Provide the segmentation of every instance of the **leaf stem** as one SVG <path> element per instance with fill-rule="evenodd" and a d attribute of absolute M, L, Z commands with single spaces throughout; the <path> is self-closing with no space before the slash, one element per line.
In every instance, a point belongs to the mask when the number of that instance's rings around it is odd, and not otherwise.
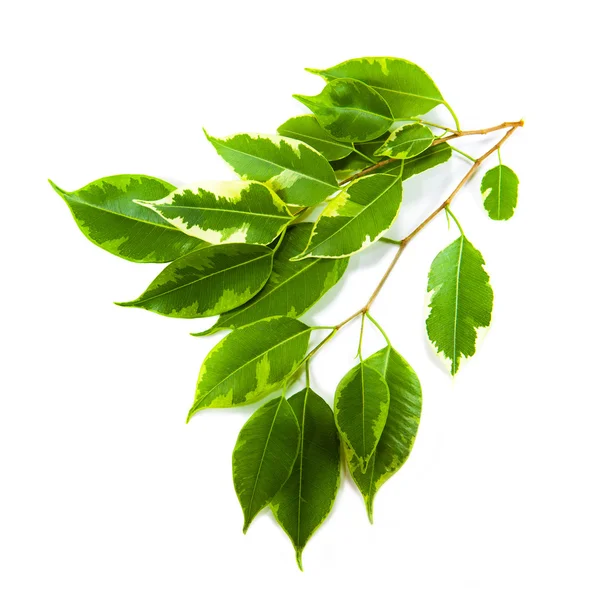
<path fill-rule="evenodd" d="M 370 163 L 372 164 L 376 164 L 377 161 L 374 160 L 358 150 L 354 146 L 354 152 L 365 159 L 366 160 Z"/>
<path fill-rule="evenodd" d="M 473 162 L 475 162 L 476 159 L 470 155 L 463 151 L 449 144 L 447 145 L 455 152 L 456 152 L 461 155 Z"/>
<path fill-rule="evenodd" d="M 455 123 L 456 127 L 457 130 L 460 131 L 460 124 L 458 118 L 456 114 L 450 105 L 445 101 L 444 100 L 444 104 L 450 113 Z"/>
<path fill-rule="evenodd" d="M 362 351 L 362 347 L 364 328 L 365 318 L 366 312 L 363 312 L 361 316 L 361 325 L 360 332 L 358 349 L 357 356 L 359 357 L 361 362 L 363 362 Z"/>
<path fill-rule="evenodd" d="M 462 236 L 462 237 L 466 237 L 462 228 L 458 220 L 454 214 L 450 209 L 448 205 L 445 208 L 446 213 L 450 216 L 457 226 Z"/>
<path fill-rule="evenodd" d="M 367 312 L 365 313 L 367 317 L 376 327 L 382 335 L 390 348 L 392 346 L 391 342 L 381 325 L 378 323 L 370 313 L 371 312 Z"/>

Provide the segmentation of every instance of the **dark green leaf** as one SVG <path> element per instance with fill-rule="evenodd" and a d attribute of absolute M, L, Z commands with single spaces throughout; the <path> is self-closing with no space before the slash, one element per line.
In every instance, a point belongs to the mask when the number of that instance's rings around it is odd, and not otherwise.
<path fill-rule="evenodd" d="M 338 160 L 348 156 L 353 150 L 353 144 L 336 139 L 327 133 L 319 123 L 314 115 L 302 115 L 290 119 L 280 126 L 277 131 L 280 135 L 299 140 L 308 144 L 316 150 L 329 161 Z"/>
<path fill-rule="evenodd" d="M 373 523 L 373 503 L 375 495 L 385 482 L 400 469 L 407 459 L 412 449 L 420 420 L 422 401 L 422 394 L 419 379 L 411 367 L 394 349 L 388 346 L 366 359 L 365 364 L 377 370 L 384 378 L 388 386 L 390 394 L 389 410 L 385 425 L 375 451 L 367 466 L 367 470 L 363 473 L 355 457 L 349 457 L 349 467 L 351 475 L 364 498 L 369 518 Z"/>
<path fill-rule="evenodd" d="M 394 175 L 398 175 L 402 170 L 402 177 L 403 181 L 448 161 L 452 155 L 452 149 L 445 143 L 441 143 L 429 148 L 419 155 L 405 160 L 403 170 L 402 169 L 402 161 L 393 162 L 379 169 L 378 172 Z"/>
<path fill-rule="evenodd" d="M 375 151 L 375 156 L 386 156 L 397 159 L 407 159 L 419 155 L 432 145 L 435 137 L 429 128 L 416 122 L 415 124 L 405 125 L 394 130 L 385 142 L 379 149 Z"/>
<path fill-rule="evenodd" d="M 311 329 L 300 321 L 287 317 L 271 317 L 243 327 L 232 332 L 220 341 L 207 355 L 201 367 L 197 383 L 195 400 L 188 416 L 188 420 L 198 411 L 208 408 L 225 408 L 250 404 L 259 400 L 277 389 L 288 376 L 299 366 L 307 351 Z"/>
<path fill-rule="evenodd" d="M 349 460 L 355 460 L 360 468 L 364 472 L 370 459 L 374 452 L 385 425 L 389 409 L 390 393 L 386 382 L 382 375 L 373 368 L 362 362 L 347 373 L 338 385 L 335 394 L 334 412 L 336 424 L 341 437 L 347 447 L 349 455 Z"/>
<path fill-rule="evenodd" d="M 490 325 L 493 300 L 493 292 L 489 282 L 489 277 L 483 266 L 485 263 L 481 254 L 464 236 L 461 236 L 436 256 L 431 266 L 428 281 L 428 292 L 432 292 L 429 306 L 431 310 L 426 323 L 429 338 L 439 352 L 450 361 L 450 374 L 455 375 L 459 368 L 461 357 L 471 357 L 475 352 L 476 347 L 477 329 Z"/>
<path fill-rule="evenodd" d="M 263 246 L 244 244 L 228 244 L 219 246 L 209 246 L 176 260 L 164 269 L 141 296 L 135 300 L 116 304 L 138 307 L 166 316 L 182 318 L 189 318 L 213 316 L 240 306 L 257 294 L 265 284 L 271 273 L 273 254 L 272 250 Z"/>
<path fill-rule="evenodd" d="M 334 138 L 350 142 L 357 142 L 370 140 L 377 137 L 389 129 L 393 122 L 391 111 L 385 100 L 378 92 L 361 82 L 353 79 L 336 79 L 329 82 L 318 96 L 310 96 L 294 95 L 294 97 L 315 113 L 317 119 L 324 129 Z"/>
<path fill-rule="evenodd" d="M 282 243 L 275 256 L 272 273 L 267 283 L 256 296 L 242 306 L 221 315 L 216 324 L 207 331 L 196 335 L 207 335 L 226 328 L 236 328 L 272 316 L 281 316 L 299 317 L 320 299 L 342 276 L 348 264 L 347 257 L 338 260 L 324 259 L 308 259 L 301 261 L 289 261 L 293 257 L 303 251 L 308 242 L 312 228 L 312 223 L 303 223 L 289 229 L 284 238 Z"/>
<path fill-rule="evenodd" d="M 298 565 L 302 570 L 302 552 L 309 539 L 323 522 L 331 510 L 340 484 L 340 446 L 333 414 L 328 404 L 310 388 L 306 388 L 290 398 L 289 403 L 294 411 L 300 427 L 300 443 L 298 455 L 290 477 L 271 502 L 271 507 L 276 519 L 290 538 L 295 549 Z"/>
<path fill-rule="evenodd" d="M 215 138 L 206 134 L 208 139 L 213 145 L 221 157 L 232 166 L 236 173 L 244 178 L 264 182 L 279 195 L 284 202 L 300 206 L 313 206 L 319 204 L 338 189 L 334 173 L 327 160 L 312 147 L 295 139 L 277 136 L 240 134 L 221 139 Z"/>
<path fill-rule="evenodd" d="M 517 203 L 519 181 L 517 175 L 508 167 L 504 165 L 499 165 L 486 172 L 481 183 L 481 192 L 483 196 L 484 206 L 490 217 L 495 220 L 508 220 L 513 216 Z"/>
<path fill-rule="evenodd" d="M 56 192 L 65 200 L 79 228 L 90 241 L 117 256 L 135 262 L 168 262 L 206 245 L 202 242 L 179 231 L 154 212 L 133 202 L 134 199 L 151 201 L 163 198 L 176 189 L 172 185 L 161 180 L 143 175 L 117 175 L 99 179 L 73 192 L 67 192 L 50 182 Z"/>
<path fill-rule="evenodd" d="M 289 477 L 297 457 L 300 439 L 300 431 L 297 419 L 287 400 L 282 396 L 262 406 L 253 414 L 240 431 L 233 453 L 232 465 L 234 486 L 244 514 L 244 524 L 243 528 L 244 534 L 254 518 L 274 497 Z"/>

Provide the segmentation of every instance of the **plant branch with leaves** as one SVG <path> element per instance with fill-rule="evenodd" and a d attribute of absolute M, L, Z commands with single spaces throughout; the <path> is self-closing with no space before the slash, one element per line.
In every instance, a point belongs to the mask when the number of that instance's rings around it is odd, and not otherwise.
<path fill-rule="evenodd" d="M 146 175 L 120 175 L 101 178 L 72 193 L 51 184 L 68 205 L 77 225 L 88 239 L 110 253 L 133 262 L 169 263 L 136 299 L 118 303 L 177 318 L 219 317 L 208 329 L 193 335 L 206 336 L 221 330 L 231 331 L 214 346 L 202 363 L 188 420 L 203 410 L 249 405 L 275 395 L 254 412 L 241 430 L 233 452 L 233 481 L 243 512 L 245 533 L 259 511 L 268 506 L 294 546 L 300 569 L 305 544 L 331 511 L 340 483 L 343 459 L 364 500 L 371 522 L 375 494 L 409 457 L 420 421 L 422 396 L 419 379 L 370 311 L 408 243 L 443 211 L 455 223 L 460 235 L 433 259 L 428 278 L 430 309 L 425 325 L 429 339 L 455 376 L 463 359 L 473 356 L 479 330 L 490 325 L 493 295 L 482 255 L 467 238 L 450 204 L 487 158 L 497 152 L 499 164 L 485 173 L 481 182 L 482 203 L 491 220 L 511 219 L 517 205 L 518 177 L 500 161 L 500 148 L 525 123 L 516 120 L 477 130 L 461 130 L 457 116 L 427 73 L 415 64 L 399 58 L 351 59 L 326 70 L 310 70 L 325 79 L 324 91 L 315 96 L 294 96 L 313 113 L 290 118 L 277 129 L 277 135 L 236 134 L 222 139 L 206 134 L 208 141 L 242 179 L 179 187 Z M 343 278 L 351 257 L 379 242 L 397 245 L 396 253 L 364 306 L 333 326 L 312 326 L 299 319 Z M 402 240 L 384 236 L 400 215 L 404 181 L 449 161 L 455 152 L 472 163 L 451 194 Z M 361 316 L 357 362 L 339 382 L 332 406 L 311 388 L 309 369 L 319 350 L 342 328 Z M 505 132 L 487 151 L 477 158 L 448 144 L 454 139 Z M 363 357 L 362 338 L 366 326 L 376 327 L 385 345 L 371 356 Z M 422 117 L 438 106 L 446 107 L 454 120 L 453 129 Z M 291 396 L 288 392 L 304 369 L 305 387 Z M 311 348 L 311 335 L 321 328 L 329 333 Z"/>

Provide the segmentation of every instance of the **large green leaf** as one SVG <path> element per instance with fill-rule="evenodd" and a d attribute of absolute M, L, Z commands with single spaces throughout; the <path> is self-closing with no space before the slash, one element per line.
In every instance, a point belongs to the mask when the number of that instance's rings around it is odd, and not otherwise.
<path fill-rule="evenodd" d="M 348 60 L 328 69 L 306 69 L 311 72 L 322 76 L 327 82 L 339 78 L 349 78 L 358 80 L 374 88 L 387 102 L 395 119 L 422 115 L 440 104 L 446 104 L 440 92 L 428 74 L 415 64 L 403 59 L 387 57 L 367 57 Z"/>
<path fill-rule="evenodd" d="M 365 364 L 377 370 L 384 378 L 388 386 L 390 394 L 389 410 L 385 425 L 375 451 L 367 466 L 367 470 L 363 473 L 358 462 L 350 450 L 347 454 L 350 473 L 363 496 L 370 521 L 373 522 L 373 503 L 375 495 L 385 482 L 400 469 L 407 459 L 412 449 L 420 420 L 422 401 L 422 394 L 419 379 L 408 363 L 392 348 L 388 346 L 366 359 Z"/>
<path fill-rule="evenodd" d="M 374 139 L 389 129 L 393 122 L 391 111 L 385 100 L 377 91 L 361 82 L 354 79 L 335 79 L 328 83 L 319 95 L 313 96 L 294 95 L 294 97 L 314 112 L 318 121 L 327 132 L 336 139 L 352 142 L 359 142 Z"/>
<path fill-rule="evenodd" d="M 519 181 L 517 175 L 508 167 L 504 165 L 498 165 L 485 173 L 481 183 L 481 192 L 483 196 L 484 206 L 490 217 L 495 220 L 508 220 L 513 216 L 517 203 Z"/>
<path fill-rule="evenodd" d="M 338 160 L 347 156 L 353 151 L 353 147 L 352 143 L 339 140 L 331 136 L 319 123 L 314 115 L 304 115 L 293 117 L 280 126 L 277 131 L 280 135 L 299 140 L 308 144 L 316 150 L 329 161 Z"/>
<path fill-rule="evenodd" d="M 389 137 L 381 147 L 374 152 L 375 156 L 386 156 L 397 159 L 407 159 L 419 155 L 432 145 L 435 137 L 429 128 L 418 123 L 402 126 L 394 130 Z"/>
<path fill-rule="evenodd" d="M 280 316 L 299 317 L 318 301 L 327 291 L 339 281 L 348 266 L 348 258 L 335 260 L 318 258 L 295 261 L 289 260 L 305 249 L 308 242 L 312 227 L 312 223 L 302 223 L 289 229 L 284 238 L 275 256 L 272 273 L 266 285 L 247 303 L 221 315 L 217 322 L 208 330 L 197 335 L 207 335 L 226 328 L 236 328 L 272 316 Z"/>
<path fill-rule="evenodd" d="M 215 345 L 206 357 L 201 367 L 198 379 L 194 404 L 190 410 L 188 420 L 198 411 L 208 408 L 225 408 L 250 404 L 259 400 L 279 387 L 286 378 L 299 366 L 307 351 L 311 329 L 300 321 L 287 317 L 271 317 L 243 327 L 232 332 Z"/>
<path fill-rule="evenodd" d="M 276 192 L 286 202 L 294 205 L 305 206 L 317 205 L 338 189 L 336 178 L 327 160 L 312 147 L 298 140 L 279 136 L 240 134 L 221 139 L 215 138 L 206 134 L 208 139 L 213 145 L 221 157 L 232 166 L 236 173 L 245 178 L 263 182 Z"/>
<path fill-rule="evenodd" d="M 489 277 L 483 266 L 485 264 L 481 253 L 462 235 L 437 255 L 431 266 L 428 281 L 428 291 L 433 293 L 429 305 L 431 310 L 426 323 L 429 338 L 440 353 L 450 361 L 451 374 L 455 375 L 459 368 L 461 357 L 469 357 L 474 355 L 478 328 L 486 327 L 490 325 L 493 300 L 493 292 L 489 282 Z"/>
<path fill-rule="evenodd" d="M 234 487 L 244 513 L 244 524 L 243 528 L 244 534 L 254 518 L 274 497 L 289 477 L 297 457 L 300 439 L 300 431 L 297 419 L 287 400 L 282 396 L 262 406 L 252 415 L 240 431 L 233 453 L 232 466 Z"/>
<path fill-rule="evenodd" d="M 309 257 L 337 258 L 350 255 L 360 251 L 379 239 L 392 224 L 399 213 L 402 197 L 402 182 L 396 177 L 383 174 L 372 174 L 355 180 L 332 199 L 315 223 L 309 243 L 303 253 L 294 259 L 298 260 Z"/>
<path fill-rule="evenodd" d="M 360 470 L 365 472 L 369 461 L 375 450 L 385 425 L 389 409 L 390 393 L 386 381 L 378 371 L 361 361 L 357 366 L 350 370 L 339 383 L 335 392 L 334 413 L 337 428 L 344 443 L 349 449 L 354 460 L 358 463 Z"/>
<path fill-rule="evenodd" d="M 161 200 L 151 201 L 135 200 L 138 204 L 150 208 L 171 224 L 187 234 L 214 244 L 234 243 L 269 244 L 288 225 L 292 217 L 286 206 L 270 188 L 255 181 L 241 181 L 206 182 L 199 187 L 177 189 Z"/>
<path fill-rule="evenodd" d="M 141 308 L 170 317 L 187 318 L 213 316 L 240 306 L 258 293 L 270 276 L 273 259 L 273 251 L 267 247 L 247 244 L 226 244 L 218 246 L 209 246 L 178 259 L 166 267 L 154 280 L 140 297 L 133 301 L 117 303 L 122 306 L 132 306 Z"/>
<path fill-rule="evenodd" d="M 290 398 L 289 403 L 294 411 L 300 427 L 300 444 L 297 458 L 289 478 L 271 502 L 271 507 L 277 521 L 288 535 L 295 549 L 298 565 L 302 570 L 302 552 L 309 539 L 323 522 L 331 511 L 340 484 L 340 446 L 333 414 L 328 404 L 310 388 L 306 388 Z"/>
<path fill-rule="evenodd" d="M 162 199 L 175 189 L 172 185 L 159 179 L 143 175 L 117 175 L 99 179 L 73 192 L 66 192 L 50 181 L 53 188 L 66 202 L 80 230 L 93 243 L 119 257 L 136 262 L 168 262 L 206 245 L 198 240 L 179 231 L 154 212 L 133 202 L 134 198 L 149 201 Z"/>

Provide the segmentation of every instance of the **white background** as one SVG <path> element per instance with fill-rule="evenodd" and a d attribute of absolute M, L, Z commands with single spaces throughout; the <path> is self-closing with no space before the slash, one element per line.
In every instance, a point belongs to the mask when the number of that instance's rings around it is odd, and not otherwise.
<path fill-rule="evenodd" d="M 0 596 L 4 599 L 86 599 L 305 598 L 508 599 L 600 599 L 598 324 L 598 143 L 592 126 L 598 121 L 597 40 L 591 2 L 300 2 L 14 2 L 0 8 L 2 221 L 0 465 Z M 302 68 L 331 66 L 345 59 L 366 55 L 404 56 L 426 68 L 469 130 L 525 117 L 527 125 L 507 142 L 502 157 L 521 177 L 519 207 L 512 222 L 495 224 L 485 216 L 478 191 L 480 172 L 453 205 L 469 238 L 485 257 L 495 292 L 493 324 L 476 353 L 453 382 L 427 344 L 424 330 L 426 275 L 433 256 L 456 236 L 442 216 L 413 241 L 377 301 L 373 312 L 422 379 L 424 404 L 420 431 L 410 461 L 381 491 L 375 503 L 375 526 L 369 526 L 359 493 L 347 482 L 341 490 L 332 515 L 306 548 L 302 573 L 298 572 L 290 543 L 265 510 L 243 537 L 241 512 L 230 480 L 231 451 L 239 429 L 253 408 L 203 413 L 185 425 L 200 362 L 218 337 L 197 340 L 187 335 L 206 326 L 112 305 L 138 295 L 161 267 L 128 263 L 100 250 L 84 239 L 46 178 L 71 191 L 103 175 L 143 172 L 177 183 L 233 177 L 203 137 L 202 126 L 217 135 L 246 131 L 271 132 L 289 116 L 305 112 L 290 94 L 319 92 L 322 82 Z M 337 322 L 362 305 L 395 252 L 383 244 L 356 257 L 343 283 L 305 320 L 323 325 Z M 466 170 L 468 163 L 457 157 L 433 176 L 412 179 L 406 186 L 404 208 L 393 234 L 405 233 L 442 201 Z M 358 328 L 349 327 L 314 360 L 313 375 L 316 390 L 328 399 L 354 360 Z M 479 155 L 497 137 L 463 144 Z M 378 349 L 382 340 L 369 330 L 367 349 Z"/>

